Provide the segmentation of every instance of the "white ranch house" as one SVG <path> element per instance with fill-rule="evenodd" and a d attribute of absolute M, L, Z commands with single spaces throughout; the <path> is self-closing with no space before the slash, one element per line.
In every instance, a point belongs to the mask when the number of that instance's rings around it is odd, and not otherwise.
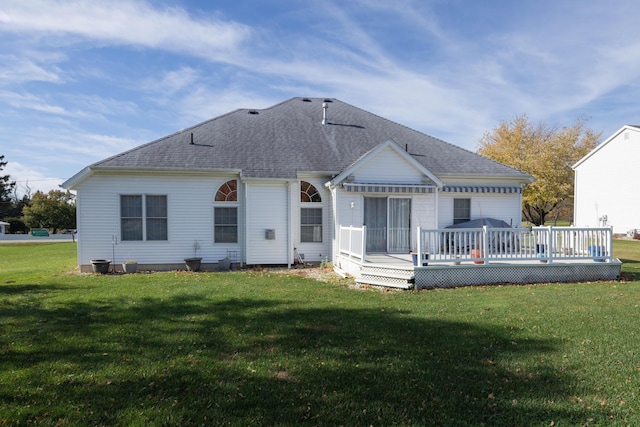
<path fill-rule="evenodd" d="M 640 181 L 640 170 L 636 164 L 640 156 L 640 126 L 626 126 L 621 128 L 580 160 L 573 167 L 575 174 L 574 201 L 574 217 L 576 226 L 585 227 L 593 227 L 612 226 L 615 233 L 622 234 L 635 230 L 640 230 L 640 193 L 635 188 L 635 184 Z"/>
<path fill-rule="evenodd" d="M 141 269 L 183 269 L 185 257 L 202 257 L 203 268 L 214 269 L 225 258 L 239 265 L 292 265 L 302 259 L 306 262 L 332 261 L 339 272 L 363 278 L 362 267 L 369 255 L 410 259 L 410 252 L 428 253 L 418 228 L 436 230 L 457 223 L 483 217 L 496 218 L 516 227 L 520 224 L 522 187 L 533 180 L 529 175 L 333 98 L 294 98 L 268 108 L 237 110 L 90 165 L 64 183 L 62 187 L 77 191 L 78 262 L 83 272 L 91 270 L 91 259 L 113 259 L 114 264 L 135 259 Z M 344 229 L 361 229 L 361 253 L 344 253 Z M 414 275 L 402 272 L 401 287 L 406 287 Z"/>

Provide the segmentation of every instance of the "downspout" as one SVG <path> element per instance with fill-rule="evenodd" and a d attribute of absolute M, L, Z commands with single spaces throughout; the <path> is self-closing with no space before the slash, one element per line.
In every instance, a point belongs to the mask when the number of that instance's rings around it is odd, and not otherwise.
<path fill-rule="evenodd" d="M 332 217 L 333 225 L 333 231 L 332 252 L 332 262 L 335 267 L 337 258 L 337 249 L 339 246 L 339 238 L 340 230 L 339 228 L 341 224 L 338 213 L 338 191 L 336 186 L 330 186 L 330 190 L 332 195 L 332 207 L 333 213 Z"/>
<path fill-rule="evenodd" d="M 247 186 L 246 182 L 242 182 L 242 204 L 241 208 L 242 228 L 242 237 L 241 242 L 243 242 L 241 246 L 240 255 L 240 266 L 242 267 L 247 259 L 248 238 L 247 227 Z"/>
<path fill-rule="evenodd" d="M 435 189 L 435 204 L 434 202 L 435 210 L 434 214 L 435 213 L 434 217 L 435 219 L 435 223 L 433 227 L 433 229 L 438 229 L 439 227 L 439 187 L 436 186 Z"/>
<path fill-rule="evenodd" d="M 292 195 L 291 188 L 291 182 L 287 181 L 285 185 L 287 192 L 287 229 L 287 268 L 290 269 L 292 265 L 293 250 L 292 239 L 292 206 L 293 204 L 291 199 Z"/>
<path fill-rule="evenodd" d="M 578 170 L 574 168 L 574 193 L 573 212 L 573 216 L 571 225 L 576 227 L 577 221 L 577 217 L 576 217 L 578 202 Z M 521 205 L 522 207 L 522 203 L 521 201 Z"/>

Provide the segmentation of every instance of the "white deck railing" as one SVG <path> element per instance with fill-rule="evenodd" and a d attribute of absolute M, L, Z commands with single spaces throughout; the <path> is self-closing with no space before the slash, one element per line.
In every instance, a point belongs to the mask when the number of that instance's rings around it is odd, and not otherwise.
<path fill-rule="evenodd" d="M 612 260 L 612 228 L 543 227 L 523 228 L 485 228 L 455 229 L 437 229 L 425 230 L 418 228 L 417 246 L 421 255 L 421 259 L 443 263 L 456 263 L 464 261 L 472 261 L 478 263 L 489 263 L 493 261 L 506 261 L 539 260 L 550 263 L 556 260 L 573 260 L 592 259 L 598 261 Z"/>
<path fill-rule="evenodd" d="M 366 226 L 360 227 L 348 227 L 340 226 L 339 235 L 339 253 L 351 259 L 355 258 L 357 260 L 361 262 L 365 262 L 366 234 Z"/>
<path fill-rule="evenodd" d="M 558 260 L 590 260 L 603 261 L 612 260 L 612 228 L 543 227 L 523 228 L 492 228 L 485 227 L 461 229 L 417 229 L 417 247 L 423 262 L 451 263 L 456 264 L 462 262 L 488 263 L 502 261 L 525 261 L 538 260 L 549 263 Z M 339 232 L 339 255 L 365 263 L 367 227 L 347 227 L 341 226 Z"/>

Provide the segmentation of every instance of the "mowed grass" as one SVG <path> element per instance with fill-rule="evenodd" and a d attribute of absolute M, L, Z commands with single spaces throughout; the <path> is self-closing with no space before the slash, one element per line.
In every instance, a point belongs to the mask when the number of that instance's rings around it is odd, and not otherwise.
<path fill-rule="evenodd" d="M 70 243 L 32 245 L 0 245 L 0 424 L 15 425 L 374 425 L 515 425 L 640 425 L 640 281 L 620 282 L 480 287 L 414 292 L 386 292 L 352 289 L 337 282 L 331 284 L 270 271 L 192 273 L 178 272 L 126 275 L 82 275 L 74 273 L 75 245 Z M 625 273 L 634 274 L 640 264 L 640 242 L 616 242 L 615 255 L 626 260 Z"/>

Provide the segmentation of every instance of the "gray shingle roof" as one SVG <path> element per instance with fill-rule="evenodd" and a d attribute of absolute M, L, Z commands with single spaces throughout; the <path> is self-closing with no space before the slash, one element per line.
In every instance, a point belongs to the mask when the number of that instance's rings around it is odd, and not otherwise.
<path fill-rule="evenodd" d="M 447 174 L 476 176 L 485 175 L 527 179 L 528 175 L 464 149 L 412 129 L 335 99 L 311 98 L 294 98 L 262 110 L 240 109 L 204 122 L 182 131 L 140 146 L 96 163 L 91 166 L 108 168 L 191 169 L 197 170 L 242 169 L 244 177 L 275 178 L 295 178 L 298 172 L 324 172 L 336 174 L 345 169 L 366 153 L 383 142 L 391 139 L 404 148 L 421 164 L 436 175 Z M 322 125 L 322 103 L 328 101 L 328 124 Z M 194 144 L 190 144 L 192 133 Z"/>

